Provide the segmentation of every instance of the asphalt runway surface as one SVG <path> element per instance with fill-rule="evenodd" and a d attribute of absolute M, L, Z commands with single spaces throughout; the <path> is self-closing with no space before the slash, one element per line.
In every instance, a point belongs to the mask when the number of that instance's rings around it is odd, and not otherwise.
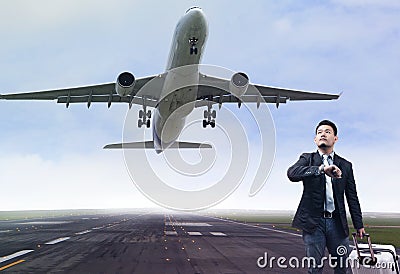
<path fill-rule="evenodd" d="M 70 216 L 12 221 L 0 221 L 0 272 L 9 273 L 177 273 L 306 273 L 304 268 L 291 268 L 286 260 L 287 269 L 279 268 L 276 262 L 263 268 L 258 267 L 257 260 L 261 265 L 266 260 L 258 260 L 266 254 L 269 261 L 271 257 L 296 257 L 300 259 L 305 255 L 301 235 L 294 231 L 278 229 L 271 224 L 244 223 L 198 214 L 166 213 L 158 213 L 143 211 L 107 214 Z M 327 269 L 323 273 L 334 273 Z"/>

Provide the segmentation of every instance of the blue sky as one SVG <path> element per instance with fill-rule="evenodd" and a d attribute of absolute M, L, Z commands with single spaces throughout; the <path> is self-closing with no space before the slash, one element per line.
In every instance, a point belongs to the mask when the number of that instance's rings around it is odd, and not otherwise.
<path fill-rule="evenodd" d="M 313 139 L 315 126 L 319 120 L 327 118 L 336 122 L 339 128 L 339 140 L 336 146 L 337 153 L 352 161 L 362 207 L 366 211 L 400 211 L 397 200 L 399 188 L 395 174 L 400 132 L 397 122 L 400 81 L 398 75 L 400 68 L 400 4 L 396 1 L 333 0 L 329 1 L 247 1 L 245 6 L 242 2 L 224 1 L 182 1 L 164 2 L 142 1 L 117 1 L 101 3 L 97 1 L 10 1 L 2 3 L 0 14 L 0 72 L 0 93 L 40 90 L 92 84 L 114 81 L 120 72 L 129 70 L 139 77 L 161 73 L 165 68 L 174 27 L 186 10 L 193 5 L 202 7 L 209 22 L 209 35 L 203 62 L 247 73 L 253 83 L 332 93 L 343 92 L 340 100 L 333 102 L 290 102 L 277 108 L 270 106 L 276 130 L 276 154 L 275 163 L 267 184 L 255 197 L 247 197 L 252 179 L 246 178 L 235 192 L 216 207 L 225 208 L 283 209 L 294 210 L 300 198 L 302 185 L 288 182 L 286 171 L 302 152 L 315 150 Z M 20 102 L 0 101 L 0 182 L 3 194 L 0 210 L 17 209 L 123 207 L 139 207 L 156 206 L 137 190 L 129 178 L 121 152 L 102 150 L 103 145 L 121 140 L 127 106 L 114 104 L 109 110 L 105 105 L 93 105 L 88 111 L 85 104 L 72 106 L 68 109 L 53 102 Z M 142 136 L 141 130 L 132 139 Z"/>

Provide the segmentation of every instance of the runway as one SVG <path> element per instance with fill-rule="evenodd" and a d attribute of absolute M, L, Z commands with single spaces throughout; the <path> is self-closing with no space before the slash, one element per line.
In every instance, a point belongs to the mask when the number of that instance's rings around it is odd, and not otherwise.
<path fill-rule="evenodd" d="M 7 273 L 45 273 L 49 272 L 72 273 L 306 273 L 305 269 L 288 268 L 284 269 L 278 267 L 276 260 L 274 265 L 260 268 L 256 262 L 267 253 L 269 257 L 296 257 L 301 259 L 304 255 L 304 249 L 301 237 L 297 232 L 278 230 L 270 224 L 242 223 L 199 214 L 159 213 L 145 210 L 141 211 L 91 215 L 67 216 L 42 219 L 32 219 L 21 221 L 0 221 L 0 271 Z M 323 273 L 334 273 L 327 271 Z"/>

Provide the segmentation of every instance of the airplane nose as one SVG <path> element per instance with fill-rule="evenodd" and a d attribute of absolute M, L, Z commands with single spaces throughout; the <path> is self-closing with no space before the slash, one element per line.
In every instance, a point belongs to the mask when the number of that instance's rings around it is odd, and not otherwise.
<path fill-rule="evenodd" d="M 190 25 L 192 29 L 196 30 L 197 29 L 201 29 L 205 30 L 205 33 L 208 33 L 208 29 L 206 17 L 201 8 L 197 7 L 193 7 L 189 9 L 185 12 L 184 19 L 185 24 Z"/>
<path fill-rule="evenodd" d="M 201 17 L 201 19 L 205 18 L 204 14 L 201 8 L 197 7 L 194 7 L 187 10 L 186 14 L 190 14 L 190 17 L 193 18 L 200 19 Z"/>
<path fill-rule="evenodd" d="M 188 9 L 185 13 L 187 13 L 195 11 L 201 11 L 201 8 L 199 7 L 192 7 Z"/>

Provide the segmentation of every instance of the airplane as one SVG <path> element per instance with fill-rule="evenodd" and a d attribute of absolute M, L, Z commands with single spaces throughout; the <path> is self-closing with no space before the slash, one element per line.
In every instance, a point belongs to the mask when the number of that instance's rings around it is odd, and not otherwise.
<path fill-rule="evenodd" d="M 123 72 L 118 75 L 115 82 L 88 86 L 12 94 L 0 94 L 0 99 L 7 100 L 55 100 L 59 103 L 65 104 L 67 108 L 74 103 L 86 103 L 88 108 L 94 103 L 107 103 L 108 109 L 114 103 L 127 103 L 130 109 L 134 103 L 143 107 L 139 111 L 138 128 L 144 126 L 148 129 L 152 123 L 152 141 L 110 144 L 103 147 L 106 149 L 154 149 L 158 154 L 169 148 L 211 148 L 210 144 L 205 144 L 177 141 L 185 125 L 185 118 L 197 107 L 208 107 L 204 112 L 203 127 L 215 127 L 216 111 L 212 107 L 218 103 L 220 109 L 222 104 L 229 103 L 237 103 L 239 107 L 244 103 L 256 103 L 258 108 L 263 103 L 275 103 L 276 107 L 288 101 L 315 100 L 337 100 L 341 95 L 320 93 L 254 84 L 249 84 L 248 74 L 241 72 L 234 73 L 229 80 L 205 74 L 200 71 L 200 62 L 203 55 L 208 33 L 208 24 L 204 13 L 200 7 L 190 7 L 176 25 L 165 73 L 141 78 L 136 78 L 131 72 Z M 153 111 L 148 110 L 147 107 L 153 107 Z"/>

